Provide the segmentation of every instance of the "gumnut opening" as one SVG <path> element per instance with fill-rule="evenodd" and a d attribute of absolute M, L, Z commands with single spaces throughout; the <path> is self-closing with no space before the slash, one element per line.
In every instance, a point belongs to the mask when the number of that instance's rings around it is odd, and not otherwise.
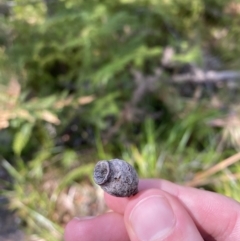
<path fill-rule="evenodd" d="M 103 184 L 108 180 L 110 172 L 109 163 L 106 161 L 99 161 L 96 165 L 94 171 L 94 180 L 98 185 L 102 185 Z"/>

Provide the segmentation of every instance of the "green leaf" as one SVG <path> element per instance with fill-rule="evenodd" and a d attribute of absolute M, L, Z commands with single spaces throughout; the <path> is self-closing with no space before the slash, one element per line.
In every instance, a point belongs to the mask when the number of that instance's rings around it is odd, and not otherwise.
<path fill-rule="evenodd" d="M 32 133 L 32 131 L 33 125 L 30 123 L 25 123 L 15 135 L 14 137 L 13 144 L 13 150 L 16 155 L 19 156 L 21 155 L 22 151 L 25 147 L 29 140 Z"/>
<path fill-rule="evenodd" d="M 24 178 L 19 171 L 20 170 L 18 170 L 11 165 L 8 161 L 4 160 L 2 161 L 2 165 L 14 179 L 15 180 L 19 182 L 20 184 L 24 179 Z"/>

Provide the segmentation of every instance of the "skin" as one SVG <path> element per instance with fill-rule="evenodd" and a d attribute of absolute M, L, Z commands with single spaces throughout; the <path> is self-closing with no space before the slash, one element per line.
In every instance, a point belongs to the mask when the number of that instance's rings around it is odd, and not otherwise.
<path fill-rule="evenodd" d="M 66 227 L 64 237 L 66 241 L 158 241 L 177 241 L 181 240 L 186 241 L 197 241 L 201 240 L 210 241 L 235 241 L 240 240 L 240 205 L 237 201 L 216 193 L 178 185 L 165 180 L 155 179 L 145 179 L 140 181 L 138 194 L 129 198 L 118 198 L 105 193 L 105 202 L 112 211 L 96 217 L 90 217 L 76 218 L 69 222 Z"/>

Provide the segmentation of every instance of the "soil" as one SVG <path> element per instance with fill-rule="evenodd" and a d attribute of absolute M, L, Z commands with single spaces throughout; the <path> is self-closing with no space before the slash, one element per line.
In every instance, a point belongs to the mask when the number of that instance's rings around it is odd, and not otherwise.
<path fill-rule="evenodd" d="M 18 218 L 13 214 L 15 213 L 11 212 L 5 207 L 6 199 L 0 197 L 0 241 L 23 241 L 25 240 L 23 232 L 18 228 Z"/>
<path fill-rule="evenodd" d="M 8 200 L 0 195 L 0 241 L 23 241 L 25 240 L 24 233 L 20 230 L 18 226 L 19 220 L 14 213 L 8 210 L 6 205 Z M 0 191 L 4 189 L 5 187 L 5 183 L 11 181 L 9 176 L 5 170 L 3 169 L 1 165 L 0 166 Z"/>

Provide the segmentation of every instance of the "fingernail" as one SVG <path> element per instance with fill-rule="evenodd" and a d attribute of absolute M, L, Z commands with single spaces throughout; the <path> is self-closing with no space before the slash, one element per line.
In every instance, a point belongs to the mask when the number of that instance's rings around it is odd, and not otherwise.
<path fill-rule="evenodd" d="M 144 241 L 159 241 L 167 237 L 172 231 L 175 224 L 175 217 L 172 209 L 169 203 L 165 197 L 159 195 L 155 195 L 146 198 L 142 200 L 135 206 L 130 215 L 129 219 L 132 230 L 138 238 L 139 240 Z"/>

